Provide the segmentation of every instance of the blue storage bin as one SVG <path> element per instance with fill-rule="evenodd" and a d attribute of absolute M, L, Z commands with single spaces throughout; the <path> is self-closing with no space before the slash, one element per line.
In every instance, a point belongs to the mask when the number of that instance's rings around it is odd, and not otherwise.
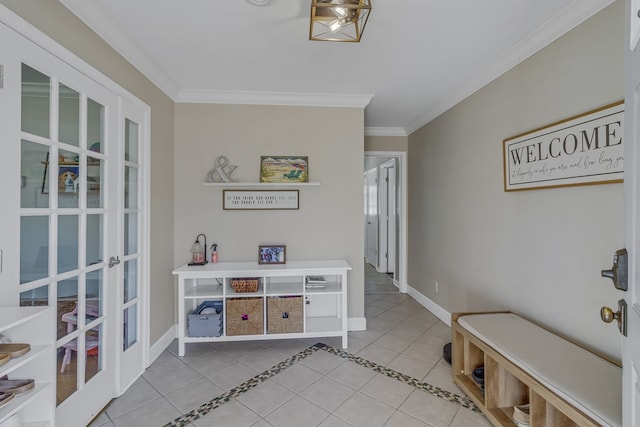
<path fill-rule="evenodd" d="M 206 301 L 202 303 L 188 315 L 187 323 L 188 335 L 191 337 L 218 337 L 222 335 L 223 329 L 223 300 L 214 300 L 212 301 Z M 200 314 L 206 308 L 214 308 L 217 312 L 214 314 Z"/>

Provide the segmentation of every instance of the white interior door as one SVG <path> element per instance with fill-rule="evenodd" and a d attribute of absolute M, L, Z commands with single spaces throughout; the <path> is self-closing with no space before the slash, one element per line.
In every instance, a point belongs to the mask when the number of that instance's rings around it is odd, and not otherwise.
<path fill-rule="evenodd" d="M 1 295 L 3 305 L 51 305 L 57 310 L 56 345 L 57 370 L 56 385 L 56 424 L 62 426 L 84 426 L 115 396 L 116 358 L 116 278 L 120 268 L 109 268 L 107 257 L 116 250 L 118 145 L 116 116 L 118 101 L 114 94 L 0 22 L 0 53 L 2 72 L 0 115 L 0 153 L 3 159 L 0 213 L 3 234 L 0 243 L 4 256 Z"/>
<path fill-rule="evenodd" d="M 380 167 L 377 170 L 378 183 L 377 188 L 378 193 L 377 197 L 378 203 L 377 207 L 378 217 L 378 224 L 377 271 L 381 273 L 386 273 L 388 268 L 387 264 L 388 256 L 388 203 L 387 172 L 386 168 Z"/>
<path fill-rule="evenodd" d="M 144 243 L 148 238 L 145 233 L 146 204 L 143 197 L 149 191 L 144 187 L 148 180 L 145 165 L 145 140 L 149 139 L 146 133 L 148 117 L 143 110 L 123 100 L 121 107 L 120 124 L 124 147 L 121 157 L 122 167 L 119 171 L 123 185 L 119 190 L 122 209 L 119 214 L 122 223 L 121 246 L 123 273 L 118 280 L 118 299 L 120 303 L 118 317 L 119 331 L 122 341 L 119 347 L 120 373 L 118 390 L 125 391 L 144 371 L 148 348 L 146 314 L 147 310 L 144 283 L 148 274 L 144 254 Z"/>
<path fill-rule="evenodd" d="M 377 170 L 373 169 L 365 173 L 365 182 L 366 194 L 365 198 L 366 204 L 365 210 L 366 240 L 366 261 L 373 266 L 377 267 L 378 225 L 377 208 L 378 210 L 377 191 Z"/>
<path fill-rule="evenodd" d="M 395 261 L 396 229 L 396 206 L 395 169 L 395 159 L 391 159 L 379 166 L 380 175 L 378 187 L 379 189 L 378 210 L 379 214 L 379 260 L 378 271 L 384 273 L 394 273 Z"/>
<path fill-rule="evenodd" d="M 388 192 L 389 196 L 388 203 L 388 221 L 389 223 L 388 228 L 389 232 L 388 243 L 388 273 L 394 273 L 394 277 L 395 277 L 397 234 L 397 208 L 396 197 L 397 193 L 396 184 L 396 177 L 395 158 L 394 161 L 394 166 L 388 168 Z"/>
<path fill-rule="evenodd" d="M 623 294 L 628 308 L 627 331 L 627 338 L 623 338 L 623 426 L 640 426 L 640 304 L 638 300 L 640 293 L 640 222 L 638 217 L 640 212 L 640 47 L 631 45 L 640 34 L 640 0 L 628 0 L 626 14 L 630 29 L 627 41 L 626 55 L 625 125 L 625 150 L 624 154 L 625 168 L 624 184 L 625 190 L 625 244 L 629 253 L 629 290 Z"/>

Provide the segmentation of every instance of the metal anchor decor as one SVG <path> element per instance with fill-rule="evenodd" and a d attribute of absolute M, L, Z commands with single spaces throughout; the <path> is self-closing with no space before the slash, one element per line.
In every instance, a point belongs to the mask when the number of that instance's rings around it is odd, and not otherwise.
<path fill-rule="evenodd" d="M 215 163 L 215 167 L 208 172 L 206 179 L 207 182 L 217 183 L 226 182 L 224 183 L 238 182 L 230 178 L 237 166 L 229 165 L 228 157 L 220 155 L 216 158 Z"/>

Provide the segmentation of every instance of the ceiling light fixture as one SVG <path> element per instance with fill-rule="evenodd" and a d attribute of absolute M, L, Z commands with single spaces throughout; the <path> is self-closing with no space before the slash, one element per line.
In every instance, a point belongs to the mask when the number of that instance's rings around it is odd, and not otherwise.
<path fill-rule="evenodd" d="M 267 6 L 271 4 L 272 0 L 246 0 L 250 3 L 256 6 Z"/>
<path fill-rule="evenodd" d="M 311 7 L 311 14 L 310 31 L 309 36 L 310 40 L 328 41 L 351 42 L 359 42 L 366 25 L 371 9 L 371 0 L 312 0 Z"/>

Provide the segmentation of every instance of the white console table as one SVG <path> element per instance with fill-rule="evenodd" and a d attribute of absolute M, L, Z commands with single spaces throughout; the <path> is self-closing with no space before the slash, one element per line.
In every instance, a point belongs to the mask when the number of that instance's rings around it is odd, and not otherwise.
<path fill-rule="evenodd" d="M 209 263 L 203 266 L 192 266 L 184 265 L 174 270 L 173 274 L 178 277 L 178 329 L 179 355 L 184 356 L 186 343 L 299 338 L 330 337 L 342 337 L 342 347 L 347 349 L 347 272 L 353 268 L 344 260 L 314 260 L 312 261 L 290 261 L 282 265 L 267 265 L 254 262 L 229 262 Z M 263 327 L 260 333 L 248 335 L 229 335 L 227 329 L 227 303 L 230 298 L 258 298 L 262 299 Z M 268 315 L 269 299 L 280 297 L 298 297 L 302 305 L 302 323 L 301 332 L 273 333 L 269 332 Z M 221 336 L 199 337 L 191 337 L 188 332 L 187 321 L 188 315 L 203 301 L 217 301 L 223 303 L 223 327 Z M 244 293 L 236 293 L 231 286 L 232 278 L 260 278 L 259 287 L 256 292 Z M 327 283 L 306 286 L 308 276 L 322 276 Z"/>

